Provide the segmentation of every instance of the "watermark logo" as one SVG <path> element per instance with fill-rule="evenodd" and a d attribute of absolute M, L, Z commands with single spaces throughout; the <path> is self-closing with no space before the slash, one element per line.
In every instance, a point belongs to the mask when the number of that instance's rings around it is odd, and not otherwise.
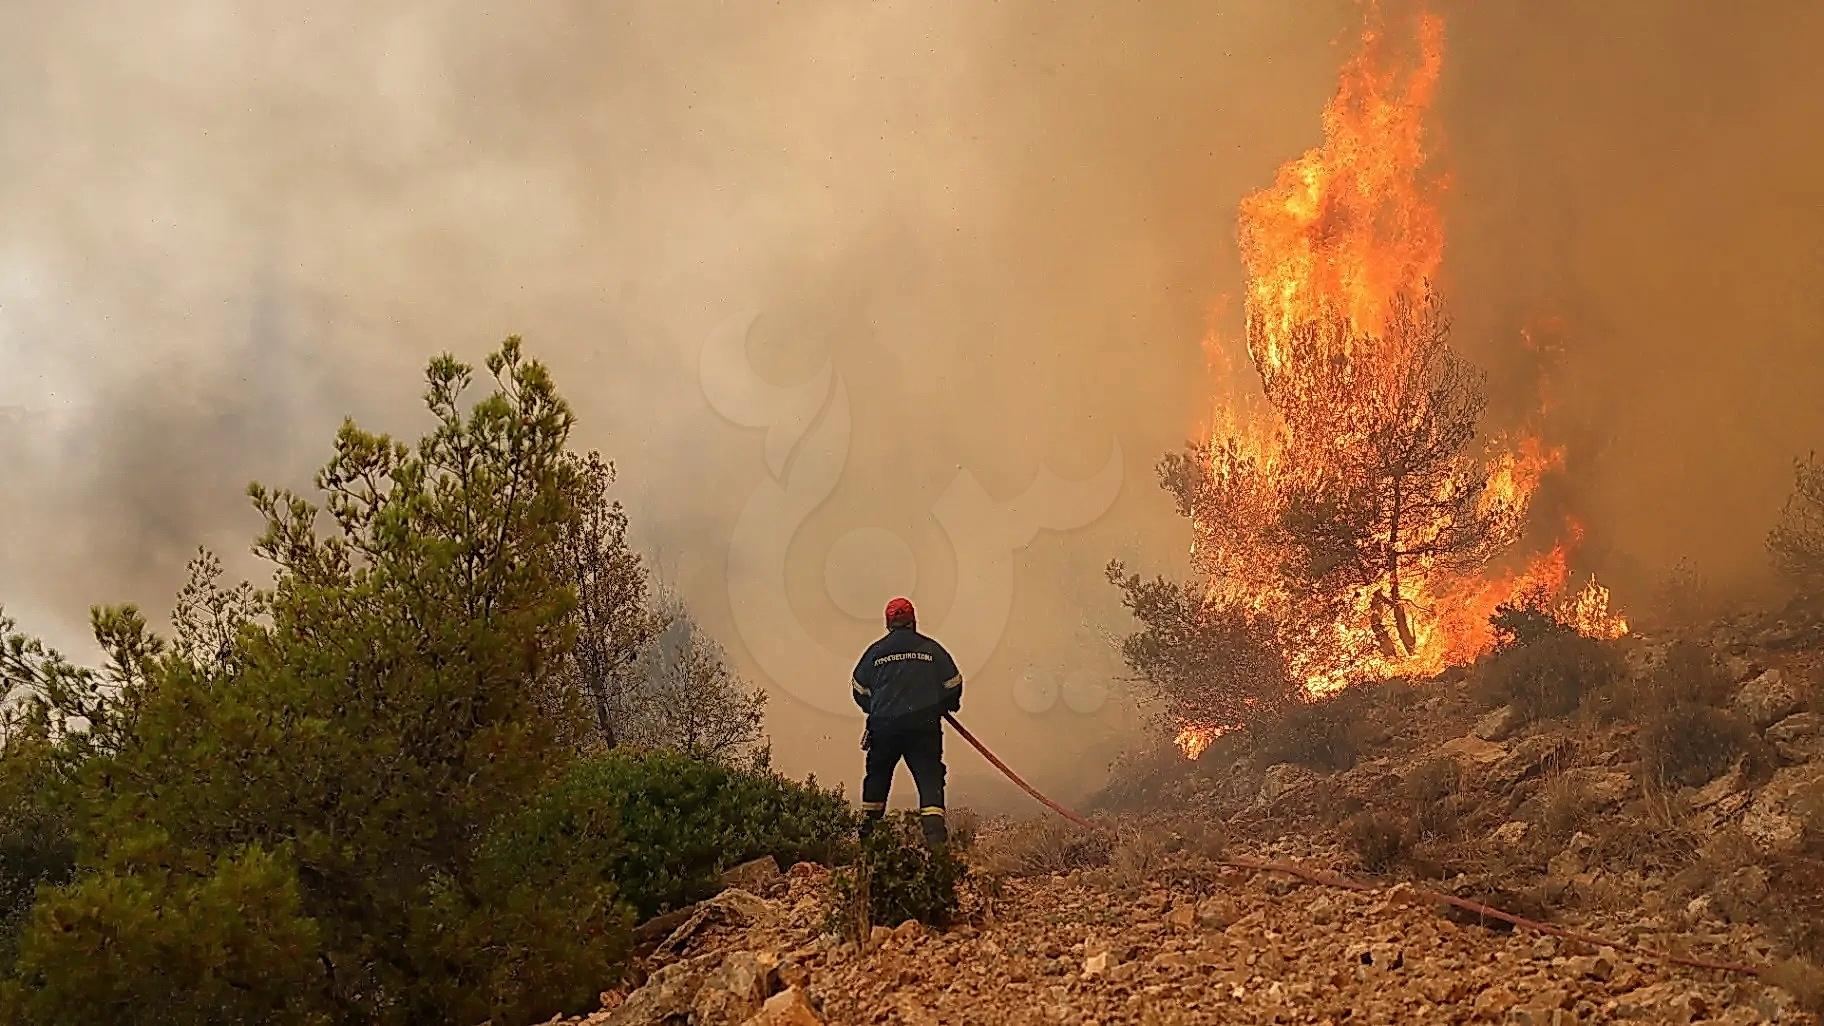
<path fill-rule="evenodd" d="M 757 316 L 747 313 L 726 319 L 711 334 L 700 354 L 699 379 L 704 396 L 717 413 L 737 426 L 763 431 L 766 475 L 746 499 L 729 541 L 726 580 L 736 630 L 758 668 L 781 690 L 814 707 L 833 712 L 850 709 L 847 682 L 860 648 L 854 637 L 819 637 L 794 610 L 787 585 L 793 571 L 820 570 L 826 594 L 837 609 L 860 620 L 878 620 L 884 600 L 899 593 L 918 599 L 919 566 L 913 547 L 901 536 L 879 525 L 856 523 L 814 554 L 793 548 L 806 522 L 831 500 L 846 470 L 853 424 L 849 390 L 830 360 L 803 381 L 781 386 L 764 380 L 751 365 L 747 345 Z M 1113 506 L 1123 482 L 1123 458 L 1118 442 L 1113 442 L 1100 470 L 1083 480 L 1063 479 L 1041 468 L 1033 482 L 1016 496 L 992 496 L 968 470 L 961 467 L 927 511 L 954 552 L 956 588 L 952 602 L 935 619 L 921 606 L 921 629 L 944 641 L 967 678 L 980 670 L 999 644 L 1014 610 L 1017 554 L 1044 531 L 1068 531 L 1092 524 Z M 1099 708 L 1106 692 L 1084 682 L 1023 682 L 1016 685 L 1016 700 L 1022 709 L 1039 713 L 1060 701 L 1084 713 Z M 821 559 L 821 568 L 793 566 L 792 560 Z"/>

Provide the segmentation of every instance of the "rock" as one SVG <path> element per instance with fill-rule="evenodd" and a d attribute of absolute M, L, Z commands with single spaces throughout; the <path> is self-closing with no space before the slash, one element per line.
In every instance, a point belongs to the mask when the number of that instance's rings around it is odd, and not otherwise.
<path fill-rule="evenodd" d="M 744 1026 L 823 1026 L 823 1021 L 812 1008 L 803 990 L 797 986 L 791 986 L 766 1000 L 759 1012 L 747 1020 Z"/>
<path fill-rule="evenodd" d="M 1085 959 L 1082 972 L 1083 978 L 1091 978 L 1103 975 L 1107 972 L 1110 959 L 1109 953 L 1104 951 L 1089 956 Z"/>
<path fill-rule="evenodd" d="M 650 976 L 645 984 L 628 996 L 605 1020 L 606 1026 L 656 1026 L 674 1021 L 718 1022 L 739 1021 L 755 1013 L 769 988 L 777 959 L 768 953 L 742 952 L 710 954 L 665 966 Z"/>
<path fill-rule="evenodd" d="M 674 929 L 655 950 L 655 955 L 662 956 L 682 952 L 692 937 L 709 925 L 719 923 L 740 926 L 751 925 L 768 917 L 772 908 L 766 901 L 744 890 L 730 888 L 712 898 L 693 906 L 691 916 Z"/>
<path fill-rule="evenodd" d="M 1564 967 L 1566 971 L 1575 976 L 1605 981 L 1614 975 L 1615 966 L 1613 961 L 1608 955 L 1588 955 L 1586 956 L 1574 956 L 1566 960 Z"/>
<path fill-rule="evenodd" d="M 1525 723 L 1524 715 L 1511 705 L 1505 705 L 1482 716 L 1471 731 L 1472 736 L 1487 741 L 1501 741 L 1507 739 Z"/>
<path fill-rule="evenodd" d="M 1167 917 L 1167 922 L 1173 927 L 1180 930 L 1187 930 L 1195 925 L 1197 913 L 1195 906 L 1185 903 L 1180 903 L 1172 908 Z"/>
<path fill-rule="evenodd" d="M 1723 660 L 1723 668 L 1730 682 L 1736 684 L 1744 683 L 1760 672 L 1762 668 L 1755 662 L 1743 656 L 1737 655 L 1732 655 Z"/>
<path fill-rule="evenodd" d="M 897 926 L 892 932 L 893 939 L 903 944 L 912 943 L 922 938 L 925 933 L 925 926 L 916 919 L 907 919 Z"/>
<path fill-rule="evenodd" d="M 1634 778 L 1626 771 L 1606 768 L 1605 767 L 1574 767 L 1564 772 L 1567 780 L 1578 788 L 1588 802 L 1591 811 L 1607 809 L 1619 805 L 1633 795 L 1636 789 Z"/>
<path fill-rule="evenodd" d="M 1317 779 L 1317 774 L 1308 768 L 1289 763 L 1280 763 L 1267 769 L 1257 798 L 1258 804 L 1269 804 L 1289 793 L 1306 786 Z"/>
<path fill-rule="evenodd" d="M 787 872 L 787 876 L 793 879 L 815 879 L 827 875 L 828 871 L 825 867 L 813 862 L 798 862 L 793 864 Z"/>
<path fill-rule="evenodd" d="M 1766 729 L 1765 735 L 1782 758 L 1788 762 L 1803 762 L 1818 757 L 1824 750 L 1824 717 L 1814 712 L 1799 712 L 1784 718 Z"/>
<path fill-rule="evenodd" d="M 1511 789 L 1518 784 L 1541 774 L 1562 756 L 1571 743 L 1562 734 L 1548 733 L 1525 738 L 1514 746 L 1513 750 L 1489 770 L 1486 783 L 1489 788 L 1496 790 Z"/>
<path fill-rule="evenodd" d="M 1455 760 L 1467 768 L 1480 768 L 1496 764 L 1507 756 L 1508 751 L 1504 746 L 1479 737 L 1473 733 L 1449 741 L 1438 747 L 1437 753 Z"/>
<path fill-rule="evenodd" d="M 1503 824 L 1494 831 L 1491 836 L 1492 840 L 1498 844 L 1508 847 L 1515 846 L 1523 842 L 1530 829 L 1530 824 L 1520 820 L 1513 820 Z"/>
<path fill-rule="evenodd" d="M 724 889 L 731 888 L 751 892 L 757 892 L 778 881 L 783 875 L 775 859 L 770 855 L 742 863 L 721 874 L 720 881 Z"/>
<path fill-rule="evenodd" d="M 1807 805 L 1812 802 L 1824 801 L 1824 768 L 1814 764 L 1783 768 L 1758 792 L 1739 822 L 1743 832 L 1765 851 L 1776 854 L 1796 854 L 1805 844 Z"/>
<path fill-rule="evenodd" d="M 1207 930 L 1225 930 L 1241 917 L 1232 900 L 1222 896 L 1212 896 L 1198 903 L 1196 911 L 1198 925 Z"/>
<path fill-rule="evenodd" d="M 1800 709 L 1804 700 L 1796 684 L 1779 670 L 1771 668 L 1744 685 L 1735 698 L 1734 706 L 1759 729 L 1769 727 Z"/>

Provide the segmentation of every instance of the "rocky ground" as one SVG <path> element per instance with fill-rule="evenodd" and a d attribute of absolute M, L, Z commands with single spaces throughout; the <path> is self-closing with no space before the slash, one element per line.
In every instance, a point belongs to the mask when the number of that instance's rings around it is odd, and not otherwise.
<path fill-rule="evenodd" d="M 1691 968 L 1474 919 L 1413 898 L 1417 889 L 1460 895 L 1567 928 L 1675 954 L 1772 967 L 1824 936 L 1824 861 L 1817 857 L 1818 798 L 1824 795 L 1824 627 L 1759 616 L 1623 643 L 1632 677 L 1661 673 L 1673 641 L 1699 639 L 1729 678 L 1728 710 L 1752 726 L 1752 753 L 1701 785 L 1644 786 L 1637 723 L 1614 714 L 1532 722 L 1476 701 L 1463 681 L 1434 681 L 1362 706 L 1363 749 L 1342 772 L 1208 757 L 1194 768 L 1170 760 L 1133 772 L 1129 808 L 1103 814 L 1101 836 L 1043 819 L 989 827 L 969 856 L 976 869 L 957 925 L 878 927 L 865 947 L 825 934 L 829 874 L 819 866 L 753 867 L 717 900 L 646 929 L 646 952 L 633 978 L 581 1022 L 597 1024 L 1032 1023 L 1817 1023 L 1802 1007 L 1807 981 L 1777 971 L 1766 978 Z M 1241 855 L 1348 873 L 1375 885 L 1367 894 L 1219 864 Z M 1362 822 L 1397 824 L 1386 852 L 1369 852 Z M 1443 791 L 1423 790 L 1442 759 L 1458 768 Z"/>
<path fill-rule="evenodd" d="M 1535 934 L 1458 923 L 1405 899 L 1400 889 L 1363 894 L 1217 866 L 1197 856 L 1175 856 L 1156 868 L 1157 884 L 1130 884 L 1092 870 L 1005 881 L 991 911 L 977 900 L 971 921 L 937 932 L 914 923 L 877 931 L 874 946 L 865 952 L 823 934 L 826 872 L 801 865 L 755 894 L 732 890 L 716 900 L 717 914 L 654 961 L 657 971 L 637 990 L 608 994 L 605 1010 L 574 1022 L 618 1026 L 654 1023 L 1126 1023 L 1396 1023 L 1801 1022 L 1789 995 L 1744 978 L 1678 968 Z M 1702 938 L 1725 949 L 1732 937 Z"/>

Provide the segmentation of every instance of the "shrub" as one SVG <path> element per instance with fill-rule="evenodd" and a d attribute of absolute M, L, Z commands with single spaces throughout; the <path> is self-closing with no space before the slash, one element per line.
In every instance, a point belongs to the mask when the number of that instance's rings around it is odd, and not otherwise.
<path fill-rule="evenodd" d="M 1794 463 L 1795 486 L 1766 542 L 1777 568 L 1800 588 L 1809 593 L 1824 591 L 1824 464 L 1815 453 Z"/>
<path fill-rule="evenodd" d="M 1576 710 L 1583 696 L 1609 686 L 1620 678 L 1624 665 L 1612 646 L 1602 641 L 1566 631 L 1549 633 L 1530 642 L 1499 649 L 1483 663 L 1480 688 L 1488 705 L 1510 704 L 1529 720 L 1562 715 Z"/>
<path fill-rule="evenodd" d="M 1372 811 L 1359 814 L 1349 821 L 1346 828 L 1346 834 L 1364 869 L 1378 873 L 1391 868 L 1407 850 L 1409 841 L 1408 825 L 1404 819 L 1392 813 Z"/>
<path fill-rule="evenodd" d="M 1705 705 L 1685 701 L 1672 705 L 1651 715 L 1640 729 L 1641 768 L 1648 785 L 1681 784 L 1698 787 L 1729 770 L 1750 748 L 1754 735 L 1744 720 L 1735 714 Z"/>
<path fill-rule="evenodd" d="M 1544 591 L 1533 591 L 1497 606 L 1489 621 L 1495 632 L 1498 647 L 1503 649 L 1529 645 L 1551 638 L 1576 632 L 1549 609 Z"/>
<path fill-rule="evenodd" d="M 1364 699 L 1345 691 L 1342 695 L 1291 704 L 1279 715 L 1254 728 L 1258 736 L 1257 750 L 1264 763 L 1273 764 L 1289 762 L 1324 771 L 1337 771 L 1351 768 L 1357 759 L 1366 712 Z"/>
<path fill-rule="evenodd" d="M 1048 816 L 1020 821 L 986 836 L 977 852 L 979 859 L 999 872 L 1011 875 L 1036 875 L 1061 873 L 1104 866 L 1111 860 L 1112 846 L 1109 836 L 1101 831 L 1090 830 L 1056 817 Z"/>
<path fill-rule="evenodd" d="M 0 975 L 12 964 L 18 935 L 23 930 L 39 886 L 65 884 L 74 872 L 73 813 L 59 789 L 54 764 L 58 749 L 40 709 L 15 710 L 0 720 Z"/>
<path fill-rule="evenodd" d="M 910 919 L 941 928 L 953 921 L 959 906 L 959 888 L 968 871 L 953 846 L 925 847 L 915 817 L 901 814 L 882 821 L 861 843 L 858 864 L 833 874 L 826 910 L 826 926 L 834 932 L 852 936 L 850 924 L 864 921 L 871 926 L 895 926 Z"/>
<path fill-rule="evenodd" d="M 249 615 L 191 645 L 165 646 L 134 609 L 103 610 L 95 622 L 112 670 L 39 673 L 33 683 L 58 718 L 88 720 L 89 730 L 61 735 L 85 750 L 71 764 L 78 871 L 67 885 L 40 889 L 8 991 L 15 1022 L 315 1022 L 391 1024 L 540 1018 L 581 1007 L 599 980 L 584 948 L 617 951 L 606 861 L 581 842 L 555 848 L 528 839 L 526 813 L 570 757 L 553 721 L 574 711 L 542 705 L 569 641 L 570 595 L 556 561 L 561 526 L 573 513 L 562 454 L 572 417 L 546 372 L 511 339 L 487 360 L 496 388 L 470 406 L 473 369 L 445 355 L 427 371 L 431 432 L 412 445 L 344 423 L 316 483 L 322 506 L 289 492 L 249 489 L 266 527 L 254 550 L 274 567 L 273 590 L 240 605 Z M 5 675 L 56 661 L 7 639 Z M 194 605 L 177 618 L 181 634 L 208 620 Z"/>
<path fill-rule="evenodd" d="M 615 813 L 623 843 L 615 869 L 621 898 L 647 917 L 712 895 L 719 873 L 741 862 L 770 855 L 786 866 L 799 861 L 833 862 L 853 840 L 854 816 L 839 791 L 819 788 L 813 781 L 803 785 L 762 769 L 743 770 L 662 750 L 643 753 L 616 750 L 574 766 L 562 788 L 576 802 L 592 802 Z"/>
<path fill-rule="evenodd" d="M 1404 783 L 1413 808 L 1413 828 L 1418 837 L 1425 838 L 1455 839 L 1461 832 L 1462 806 L 1461 791 L 1463 775 L 1461 766 L 1451 757 L 1435 757 L 1417 767 Z"/>
<path fill-rule="evenodd" d="M 53 1023 L 130 1022 L 152 1026 L 182 1026 L 202 1022 L 315 1026 L 332 1021 L 321 979 L 319 924 L 305 914 L 294 867 L 287 855 L 251 848 L 219 861 L 202 874 L 93 874 L 50 894 L 33 913 L 33 928 L 23 939 L 16 970 L 21 986 L 7 996 L 10 1021 Z"/>
<path fill-rule="evenodd" d="M 1645 697 L 1649 704 L 1661 707 L 1687 703 L 1725 705 L 1735 689 L 1712 650 L 1706 645 L 1688 640 L 1679 640 L 1668 649 L 1664 662 L 1651 679 Z"/>

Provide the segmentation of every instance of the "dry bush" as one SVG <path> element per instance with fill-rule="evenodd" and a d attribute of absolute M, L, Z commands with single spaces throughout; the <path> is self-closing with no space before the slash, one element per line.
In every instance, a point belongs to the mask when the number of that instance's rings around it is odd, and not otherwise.
<path fill-rule="evenodd" d="M 1420 838 L 1455 839 L 1462 834 L 1462 790 L 1463 774 L 1461 766 L 1451 757 L 1435 757 L 1419 765 L 1405 780 L 1405 788 L 1413 809 L 1413 825 L 1415 834 Z"/>
<path fill-rule="evenodd" d="M 1804 459 L 1795 461 L 1795 488 L 1784 507 L 1779 521 L 1769 534 L 1767 543 L 1777 568 L 1805 592 L 1815 594 L 1824 591 L 1824 464 L 1815 453 Z"/>
<path fill-rule="evenodd" d="M 1712 649 L 1703 643 L 1682 639 L 1671 646 L 1663 663 L 1643 695 L 1650 703 L 1661 707 L 1684 703 L 1692 703 L 1721 706 L 1728 703 L 1735 689 Z"/>
<path fill-rule="evenodd" d="M 990 871 L 1011 876 L 1045 875 L 1099 867 L 1109 864 L 1113 846 L 1107 836 L 1054 817 L 1022 821 L 983 835 L 977 843 L 974 858 Z"/>
<path fill-rule="evenodd" d="M 1509 703 L 1528 720 L 1564 715 L 1576 710 L 1585 695 L 1609 687 L 1622 676 L 1623 664 L 1612 644 L 1569 632 L 1548 632 L 1529 642 L 1499 649 L 1483 663 L 1479 678 L 1479 691 L 1484 703 L 1491 707 Z"/>
<path fill-rule="evenodd" d="M 1700 786 L 1729 770 L 1751 749 L 1755 737 L 1747 723 L 1736 714 L 1707 705 L 1686 702 L 1673 705 L 1651 714 L 1640 730 L 1638 738 L 1641 754 L 1640 772 L 1645 786 L 1677 784 Z"/>
<path fill-rule="evenodd" d="M 1782 989 L 1792 996 L 1799 1007 L 1815 1015 L 1824 1015 L 1824 968 L 1804 959 L 1794 957 L 1786 959 L 1768 968 L 1760 977 L 1765 983 Z"/>
<path fill-rule="evenodd" d="M 1165 842 L 1159 833 L 1145 828 L 1123 830 L 1114 844 L 1108 867 L 1115 880 L 1124 887 L 1138 887 L 1156 878 L 1168 854 Z"/>
<path fill-rule="evenodd" d="M 1409 849 L 1409 826 L 1405 819 L 1393 813 L 1382 811 L 1370 811 L 1359 814 L 1348 822 L 1346 829 L 1347 836 L 1363 868 L 1370 872 L 1379 873 L 1392 868 Z"/>
<path fill-rule="evenodd" d="M 1454 759 L 1447 756 L 1437 756 L 1419 765 L 1404 781 L 1410 800 L 1420 804 L 1440 801 L 1457 795 L 1461 789 L 1463 778 L 1462 766 Z"/>
<path fill-rule="evenodd" d="M 1559 771 L 1549 773 L 1545 778 L 1541 798 L 1538 825 L 1547 837 L 1555 839 L 1568 838 L 1590 822 L 1592 802 L 1587 787 L 1581 778 Z"/>
<path fill-rule="evenodd" d="M 1346 770 L 1354 766 L 1361 746 L 1362 729 L 1367 713 L 1365 698 L 1345 691 L 1337 696 L 1292 704 L 1277 716 L 1263 722 L 1249 733 L 1254 734 L 1257 757 L 1265 764 L 1291 763 L 1326 772 Z"/>

